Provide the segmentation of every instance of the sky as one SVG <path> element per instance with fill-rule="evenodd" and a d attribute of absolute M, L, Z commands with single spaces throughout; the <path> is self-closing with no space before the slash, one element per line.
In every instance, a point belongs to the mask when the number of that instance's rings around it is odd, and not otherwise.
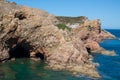
<path fill-rule="evenodd" d="M 35 8 L 41 9 L 46 11 L 52 14 L 59 16 L 69 16 L 73 17 L 82 16 L 87 16 L 90 20 L 99 19 L 100 19 L 102 24 L 102 28 L 109 29 L 120 29 L 120 0 L 8 0 L 12 2 L 16 2 L 17 4 L 24 5 Z"/>

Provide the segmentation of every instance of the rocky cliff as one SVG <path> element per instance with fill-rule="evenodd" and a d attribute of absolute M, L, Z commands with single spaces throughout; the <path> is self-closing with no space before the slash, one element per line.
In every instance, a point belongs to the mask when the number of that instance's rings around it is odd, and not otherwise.
<path fill-rule="evenodd" d="M 42 10 L 17 5 L 14 3 L 7 2 L 3 1 L 0 1 L 0 60 L 1 62 L 9 60 L 13 58 L 19 58 L 26 57 L 34 59 L 44 60 L 49 66 L 49 68 L 56 69 L 66 69 L 76 74 L 82 73 L 83 74 L 94 77 L 100 77 L 93 62 L 91 61 L 92 57 L 92 55 L 90 55 L 90 52 L 95 51 L 97 51 L 96 52 L 101 50 L 101 48 L 98 43 L 99 42 L 103 39 L 108 38 L 114 38 L 114 36 L 107 32 L 103 30 L 101 30 L 100 20 L 95 20 L 93 21 L 87 20 L 83 23 L 77 28 L 74 29 L 69 32 L 65 30 L 61 30 L 56 27 L 55 25 L 57 20 L 56 17 Z"/>

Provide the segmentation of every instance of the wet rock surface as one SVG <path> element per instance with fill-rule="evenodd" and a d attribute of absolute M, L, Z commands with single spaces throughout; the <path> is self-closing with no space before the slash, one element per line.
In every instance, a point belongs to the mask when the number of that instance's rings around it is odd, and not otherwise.
<path fill-rule="evenodd" d="M 31 58 L 35 60 L 43 60 L 47 63 L 48 63 L 50 68 L 57 69 L 66 69 L 73 72 L 80 73 L 90 76 L 95 77 L 100 77 L 93 62 L 89 61 L 92 57 L 90 53 L 92 51 L 99 51 L 102 49 L 99 45 L 98 42 L 99 42 L 104 39 L 109 38 L 115 38 L 113 35 L 103 30 L 101 30 L 100 20 L 92 20 L 94 21 L 87 20 L 77 28 L 74 29 L 70 32 L 60 30 L 54 25 L 57 23 L 55 23 L 57 19 L 52 15 L 42 10 L 17 5 L 13 3 L 8 2 L 0 1 L 0 49 L 0 60 L 1 62 L 12 58 L 17 58 L 26 57 Z"/>

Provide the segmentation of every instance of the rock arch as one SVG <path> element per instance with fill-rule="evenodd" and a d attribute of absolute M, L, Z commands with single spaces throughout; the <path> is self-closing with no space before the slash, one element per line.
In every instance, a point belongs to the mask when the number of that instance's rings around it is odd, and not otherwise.
<path fill-rule="evenodd" d="M 6 44 L 9 49 L 8 54 L 9 52 L 9 59 L 16 58 L 38 58 L 42 60 L 46 59 L 45 58 L 45 54 L 44 56 L 43 52 L 40 52 L 34 49 L 34 46 L 30 44 L 31 43 L 26 40 L 27 39 L 20 40 L 20 38 L 18 37 L 11 38 L 13 37 L 9 38 L 6 42 Z"/>

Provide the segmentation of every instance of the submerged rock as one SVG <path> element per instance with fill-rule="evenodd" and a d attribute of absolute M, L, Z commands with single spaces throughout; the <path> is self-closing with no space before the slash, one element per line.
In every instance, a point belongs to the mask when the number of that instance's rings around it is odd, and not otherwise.
<path fill-rule="evenodd" d="M 103 50 L 102 49 L 101 54 L 103 54 L 113 56 L 117 55 L 116 54 L 114 50 L 111 51 Z"/>
<path fill-rule="evenodd" d="M 94 62 L 89 61 L 91 58 L 90 52 L 95 50 L 97 51 L 101 50 L 101 48 L 98 43 L 99 42 L 103 39 L 108 38 L 114 38 L 114 36 L 107 32 L 101 30 L 100 20 L 96 20 L 92 21 L 88 20 L 88 19 L 82 23 L 81 23 L 80 27 L 73 29 L 71 32 L 60 30 L 55 26 L 57 20 L 54 15 L 49 14 L 49 13 L 42 10 L 17 5 L 13 3 L 8 2 L 0 1 L 0 35 L 0 61 L 2 61 L 13 58 L 17 58 L 26 57 L 31 58 L 35 60 L 43 60 L 47 63 L 48 63 L 50 68 L 57 69 L 66 69 L 73 72 L 80 73 L 94 77 L 100 77 L 97 71 L 96 70 L 96 66 L 92 63 Z"/>

